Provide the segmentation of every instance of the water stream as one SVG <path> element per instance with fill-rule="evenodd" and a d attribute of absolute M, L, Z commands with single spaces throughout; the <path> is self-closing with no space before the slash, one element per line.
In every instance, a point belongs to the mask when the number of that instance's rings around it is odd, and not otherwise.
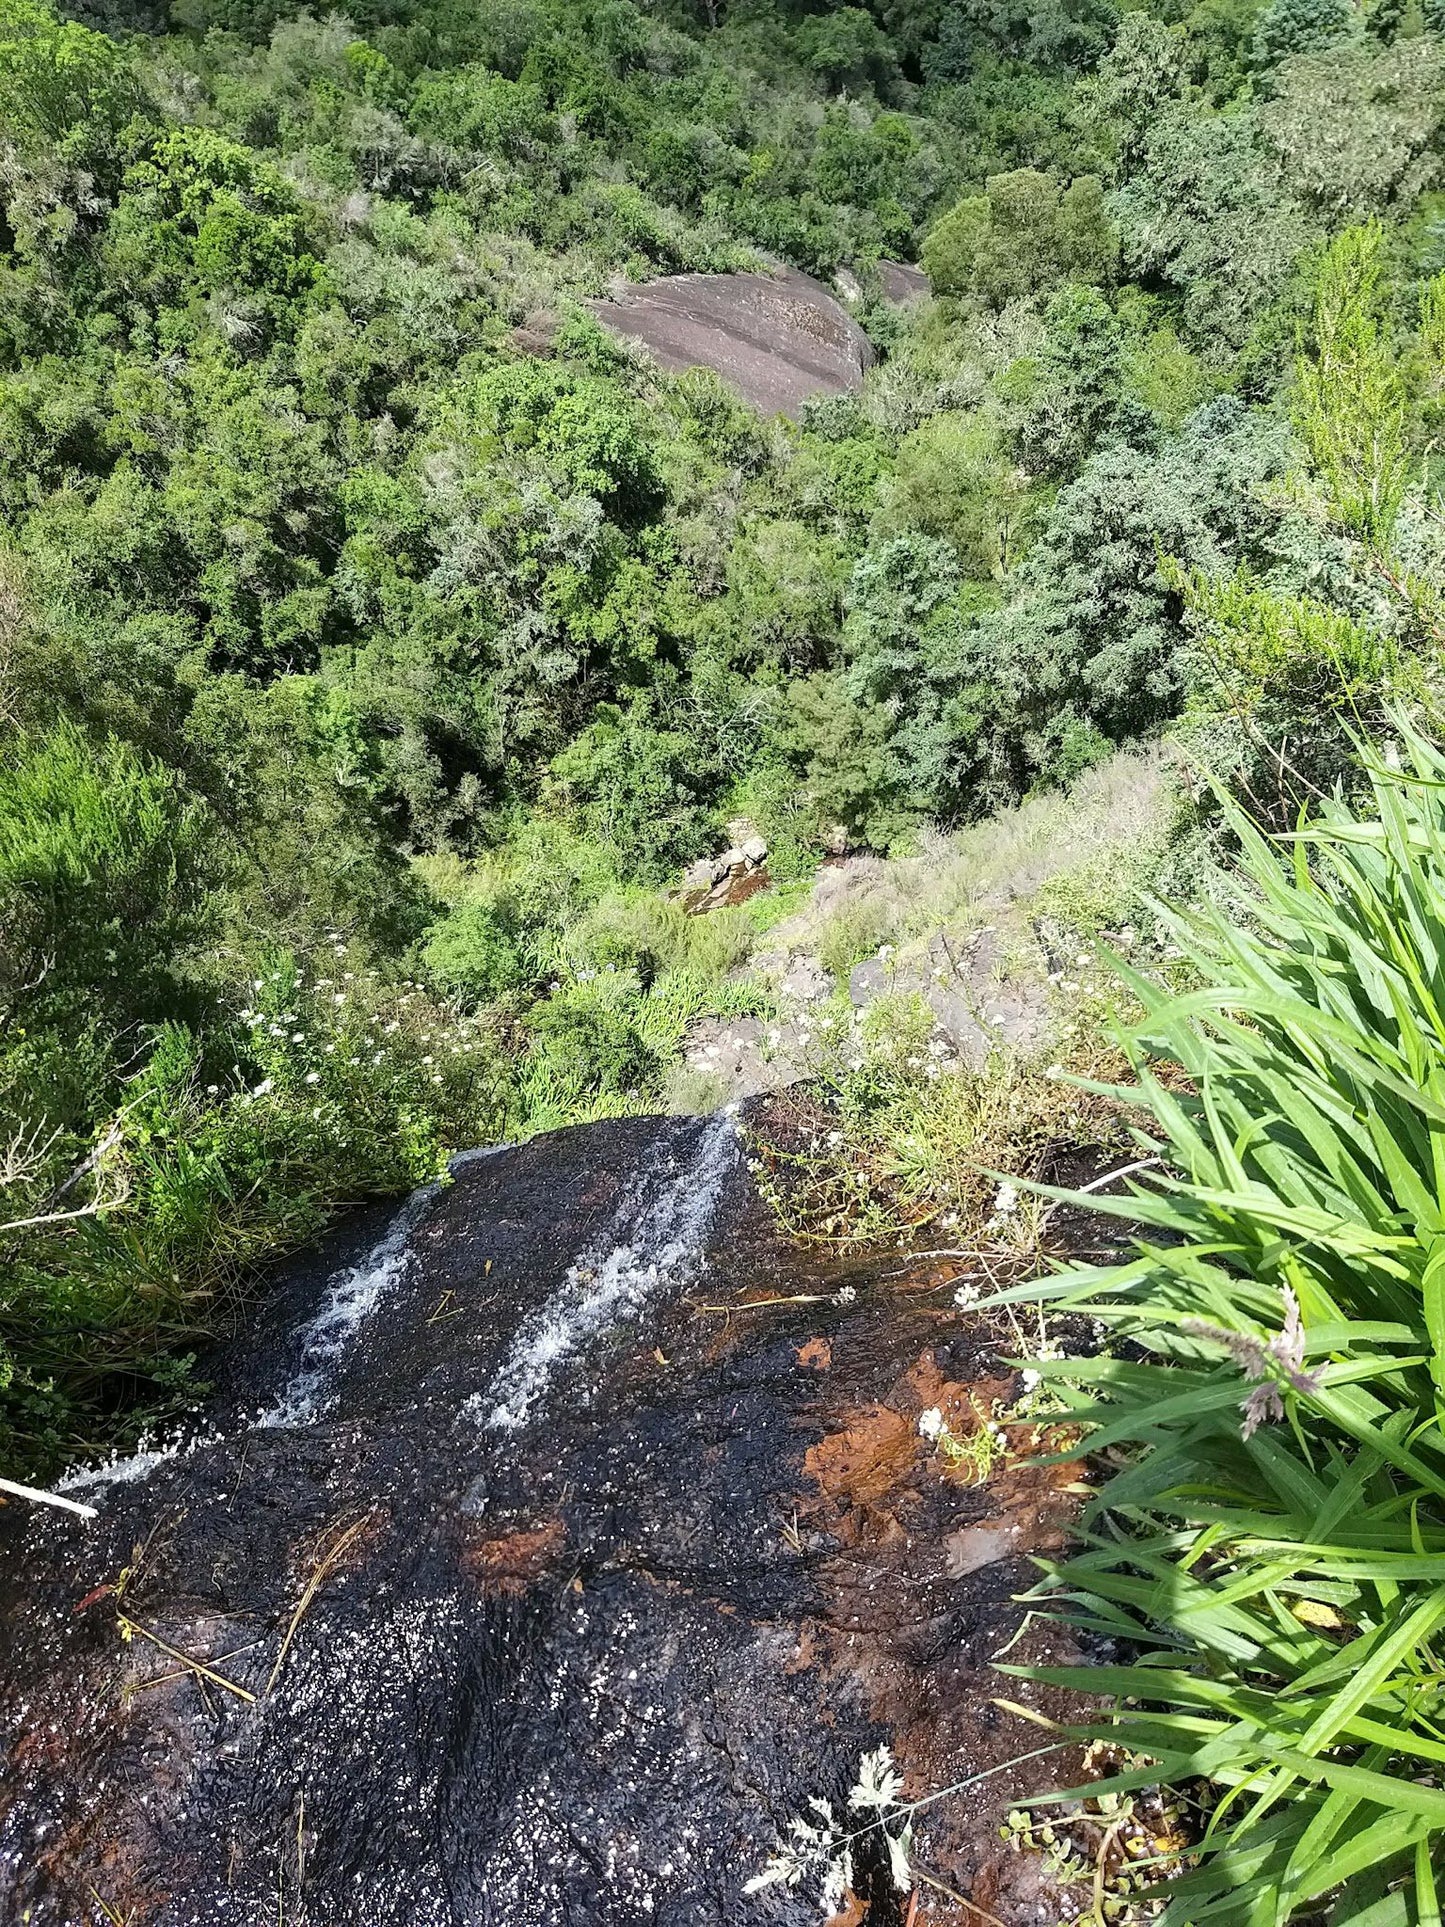
<path fill-rule="evenodd" d="M 733 1927 L 819 1918 L 805 1888 L 745 1900 L 741 1888 L 812 1796 L 843 1799 L 862 1751 L 888 1738 L 922 1787 L 1006 1753 L 1014 1737 L 993 1734 L 987 1658 L 1018 1626 L 1016 1558 L 950 1576 L 948 1535 L 1015 1503 L 941 1478 L 916 1430 L 917 1411 L 1008 1378 L 988 1346 L 928 1303 L 884 1299 L 870 1273 L 783 1246 L 752 1195 L 734 1124 L 718 1120 L 619 1120 L 457 1161 L 453 1182 L 356 1222 L 284 1277 L 250 1329 L 214 1361 L 215 1392 L 182 1437 L 68 1482 L 101 1506 L 94 1522 L 6 1507 L 0 1520 L 0 1920 L 60 1927 L 123 1919 L 133 1927 Z M 987 1816 L 938 1811 L 930 1852 L 957 1880 L 987 1880 L 998 1850 Z M 866 1852 L 857 1873 L 879 1927 L 902 1915 Z"/>
<path fill-rule="evenodd" d="M 651 1298 L 685 1280 L 701 1259 L 703 1243 L 739 1149 L 733 1119 L 724 1114 L 711 1121 L 690 1149 L 689 1160 L 680 1167 L 672 1141 L 660 1138 L 637 1181 L 624 1198 L 608 1230 L 570 1266 L 560 1288 L 524 1318 L 491 1384 L 468 1400 L 465 1409 L 491 1427 L 510 1431 L 526 1423 L 559 1366 L 609 1327 L 639 1318 Z"/>

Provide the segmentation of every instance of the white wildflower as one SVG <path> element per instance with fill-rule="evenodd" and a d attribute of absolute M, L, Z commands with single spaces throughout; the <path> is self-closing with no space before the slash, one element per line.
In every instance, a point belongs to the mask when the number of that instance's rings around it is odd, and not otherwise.
<path fill-rule="evenodd" d="M 913 1884 L 911 1865 L 912 1828 L 910 1823 L 896 1836 L 884 1831 L 884 1838 L 888 1853 L 890 1873 L 895 1889 L 906 1894 Z"/>
<path fill-rule="evenodd" d="M 897 1804 L 903 1785 L 902 1777 L 897 1773 L 889 1747 L 885 1744 L 860 1759 L 858 1779 L 849 1795 L 849 1805 L 856 1810 L 871 1809 L 883 1811 Z M 936 1411 L 922 1416 L 936 1418 L 941 1428 L 941 1414 Z"/>

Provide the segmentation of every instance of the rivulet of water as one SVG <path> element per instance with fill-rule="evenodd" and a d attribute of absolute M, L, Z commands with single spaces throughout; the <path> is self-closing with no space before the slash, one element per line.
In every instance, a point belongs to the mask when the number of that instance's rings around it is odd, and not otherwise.
<path fill-rule="evenodd" d="M 363 1326 L 405 1274 L 412 1260 L 411 1238 L 442 1186 L 434 1182 L 415 1190 L 389 1224 L 380 1239 L 360 1261 L 333 1274 L 321 1305 L 300 1333 L 300 1365 L 277 1400 L 261 1412 L 254 1422 L 257 1429 L 287 1429 L 309 1424 L 330 1405 L 336 1368 Z M 449 1163 L 452 1174 L 508 1147 L 495 1146 L 459 1153 Z"/>
<path fill-rule="evenodd" d="M 411 1259 L 410 1243 L 413 1232 L 440 1188 L 433 1183 L 416 1190 L 392 1220 L 379 1240 L 360 1261 L 333 1274 L 321 1304 L 301 1333 L 300 1365 L 277 1400 L 256 1416 L 257 1429 L 294 1428 L 315 1420 L 326 1402 L 326 1390 L 337 1364 L 357 1332 L 405 1272 Z"/>
<path fill-rule="evenodd" d="M 280 1393 L 251 1420 L 252 1429 L 290 1429 L 311 1423 L 329 1407 L 337 1367 L 368 1319 L 404 1276 L 410 1264 L 412 1235 L 443 1187 L 434 1181 L 414 1191 L 363 1258 L 332 1273 L 321 1303 L 292 1342 L 300 1361 Z M 97 1465 L 75 1468 L 57 1482 L 62 1493 L 84 1492 L 92 1501 L 111 1487 L 146 1481 L 159 1466 L 226 1442 L 223 1432 L 185 1420 L 164 1436 L 147 1436 L 135 1451 Z M 508 1147 L 494 1146 L 460 1153 L 451 1160 L 453 1174 Z"/>
<path fill-rule="evenodd" d="M 740 1147 L 736 1126 L 728 1113 L 720 1113 L 706 1124 L 691 1160 L 679 1166 L 671 1143 L 661 1141 L 604 1235 L 586 1248 L 569 1269 L 560 1287 L 520 1324 L 505 1357 L 487 1386 L 467 1400 L 466 1411 L 492 1429 L 513 1430 L 525 1424 L 546 1391 L 557 1368 L 612 1326 L 635 1317 L 660 1289 L 683 1278 L 700 1260 L 703 1243 Z"/>

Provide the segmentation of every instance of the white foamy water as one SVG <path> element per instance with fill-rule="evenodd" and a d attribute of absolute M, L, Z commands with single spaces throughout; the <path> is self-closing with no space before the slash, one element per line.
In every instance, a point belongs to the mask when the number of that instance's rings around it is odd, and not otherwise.
<path fill-rule="evenodd" d="M 488 1386 L 470 1397 L 463 1410 L 493 1429 L 517 1429 L 526 1422 L 560 1364 L 576 1355 L 603 1331 L 638 1314 L 660 1290 L 682 1278 L 696 1263 L 739 1145 L 733 1119 L 724 1112 L 709 1123 L 690 1162 L 680 1171 L 672 1170 L 662 1147 L 656 1155 L 664 1170 L 640 1173 L 641 1196 L 634 1192 L 617 1212 L 606 1235 L 587 1248 L 570 1268 L 560 1289 L 520 1324 L 507 1355 Z"/>
<path fill-rule="evenodd" d="M 324 1300 L 301 1335 L 301 1366 L 275 1404 L 256 1415 L 255 1429 L 284 1429 L 304 1425 L 317 1418 L 330 1402 L 328 1391 L 337 1365 L 358 1332 L 405 1273 L 411 1262 L 411 1235 L 442 1187 L 434 1182 L 414 1192 L 369 1253 L 355 1265 L 340 1270 L 330 1278 Z M 509 1148 L 504 1144 L 457 1153 L 448 1163 L 451 1174 Z"/>
<path fill-rule="evenodd" d="M 332 1370 L 358 1329 L 404 1272 L 410 1258 L 409 1241 L 413 1230 L 440 1187 L 434 1183 L 414 1192 L 375 1245 L 359 1263 L 333 1273 L 320 1308 L 302 1332 L 300 1367 L 276 1403 L 258 1413 L 251 1425 L 258 1430 L 304 1425 L 319 1414 Z M 184 1426 L 166 1439 L 146 1438 L 133 1454 L 68 1473 L 57 1485 L 61 1492 L 83 1491 L 91 1498 L 114 1486 L 144 1481 L 162 1464 L 226 1442 L 218 1431 L 189 1432 Z"/>
<path fill-rule="evenodd" d="M 358 1263 L 332 1274 L 321 1307 L 302 1331 L 301 1365 L 278 1400 L 252 1420 L 253 1428 L 270 1429 L 304 1425 L 319 1415 L 326 1402 L 325 1392 L 336 1365 L 361 1326 L 404 1273 L 410 1260 L 410 1236 L 441 1187 L 433 1182 L 412 1194 L 373 1249 Z M 166 1438 L 144 1437 L 135 1452 L 94 1466 L 74 1468 L 56 1483 L 60 1493 L 83 1492 L 93 1499 L 111 1487 L 144 1481 L 161 1465 L 225 1443 L 225 1434 L 215 1430 L 192 1430 L 184 1424 Z M 450 1160 L 452 1174 L 509 1147 L 499 1145 L 464 1151 Z"/>
<path fill-rule="evenodd" d="M 216 1431 L 193 1433 L 181 1429 L 162 1440 L 150 1435 L 142 1439 L 136 1451 L 126 1456 L 116 1456 L 98 1465 L 72 1469 L 58 1481 L 56 1489 L 62 1493 L 85 1492 L 90 1499 L 97 1500 L 109 1487 L 143 1481 L 163 1463 L 188 1457 L 198 1450 L 224 1442 L 224 1435 Z"/>
<path fill-rule="evenodd" d="M 307 1424 L 319 1415 L 336 1365 L 359 1329 L 403 1275 L 411 1261 L 410 1236 L 440 1187 L 432 1183 L 414 1192 L 375 1246 L 358 1263 L 334 1273 L 328 1283 L 324 1299 L 301 1335 L 301 1365 L 275 1404 L 256 1415 L 255 1429 L 289 1428 Z"/>

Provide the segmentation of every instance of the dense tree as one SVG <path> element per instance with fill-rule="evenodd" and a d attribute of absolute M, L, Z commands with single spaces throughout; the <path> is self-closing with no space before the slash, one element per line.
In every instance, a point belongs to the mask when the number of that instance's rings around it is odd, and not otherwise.
<path fill-rule="evenodd" d="M 1255 63 L 1262 68 L 1270 68 L 1292 55 L 1315 52 L 1348 35 L 1355 23 L 1355 12 L 1348 0 L 1267 0 L 1256 20 L 1252 50 Z"/>
<path fill-rule="evenodd" d="M 1230 556 L 1253 556 L 1265 540 L 1271 519 L 1261 486 L 1285 467 L 1283 437 L 1262 433 L 1234 398 L 1222 398 L 1198 411 L 1176 441 L 1154 454 L 1122 444 L 1096 453 L 1054 502 L 1046 527 L 1020 570 L 1020 599 L 997 622 L 1005 676 L 1025 737 L 1026 760 L 1046 767 L 1071 726 L 1083 722 L 1104 742 L 1136 736 L 1179 708 L 1190 672 L 1177 640 L 1181 605 L 1165 557 L 1212 573 Z"/>
<path fill-rule="evenodd" d="M 1126 413 L 1124 332 L 1109 305 L 1094 287 L 1068 286 L 1052 297 L 1044 314 L 1044 336 L 1035 354 L 1015 364 L 1009 372 L 1005 393 L 1014 406 L 1013 434 L 1025 469 L 1062 476 L 1077 471 L 1101 440 L 1121 427 L 1120 414 Z"/>
<path fill-rule="evenodd" d="M 1091 111 L 1114 133 L 1116 144 L 1115 172 L 1126 177 L 1133 173 L 1146 152 L 1148 136 L 1163 107 L 1181 98 L 1185 83 L 1185 37 L 1182 28 L 1170 26 L 1141 8 L 1125 14 L 1113 44 L 1096 69 L 1090 100 Z"/>
<path fill-rule="evenodd" d="M 1278 69 L 1273 97 L 1259 110 L 1262 131 L 1281 156 L 1290 188 L 1327 218 L 1358 220 L 1394 205 L 1410 205 L 1440 179 L 1440 134 L 1445 120 L 1445 50 L 1431 37 L 1401 39 L 1388 48 L 1364 41 L 1290 58 Z"/>
<path fill-rule="evenodd" d="M 1097 177 L 1081 175 L 1064 188 L 1037 170 L 1023 169 L 989 178 L 984 194 L 963 199 L 938 222 L 925 239 L 923 257 L 932 285 L 939 294 L 969 294 L 997 307 L 1016 297 L 1045 289 L 1063 279 L 1104 280 L 1111 274 L 1116 241 Z"/>
<path fill-rule="evenodd" d="M 1164 109 L 1144 138 L 1141 164 L 1116 201 L 1126 271 L 1163 281 L 1180 293 L 1185 317 L 1197 338 L 1237 348 L 1268 306 L 1281 295 L 1294 263 L 1312 234 L 1308 215 L 1290 190 L 1282 164 L 1254 112 L 1240 107 L 1220 114 L 1201 114 L 1182 102 Z"/>

